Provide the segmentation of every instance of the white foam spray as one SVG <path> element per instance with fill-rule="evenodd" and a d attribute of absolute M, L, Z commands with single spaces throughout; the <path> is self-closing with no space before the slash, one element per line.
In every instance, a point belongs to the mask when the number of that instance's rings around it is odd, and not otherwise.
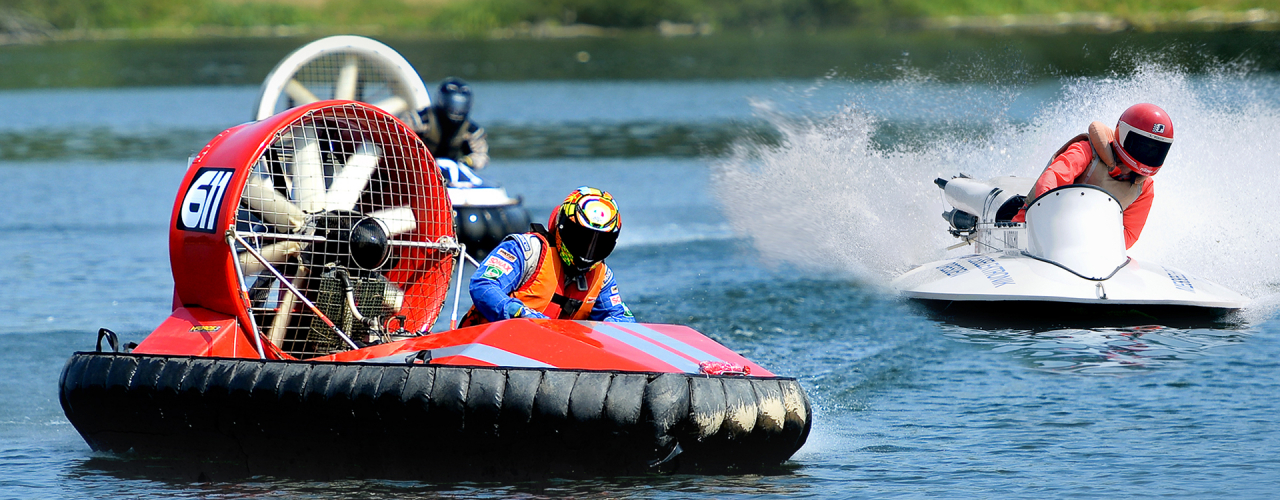
<path fill-rule="evenodd" d="M 1035 93 L 1015 86 L 943 85 L 917 75 L 882 84 L 875 95 L 900 100 L 892 106 L 862 104 L 855 95 L 834 115 L 800 118 L 778 114 L 768 103 L 756 103 L 757 114 L 773 125 L 782 138 L 778 147 L 743 141 L 715 167 L 714 188 L 735 231 L 748 236 L 766 259 L 852 275 L 879 285 L 912 267 L 944 256 L 943 248 L 955 242 L 939 214 L 946 209 L 932 180 L 964 173 L 980 178 L 1002 175 L 1037 176 L 1053 151 L 1096 119 L 1111 124 L 1128 105 L 1147 101 L 1163 107 L 1174 120 L 1176 142 L 1155 182 L 1156 197 L 1146 228 L 1129 255 L 1176 267 L 1233 289 L 1266 304 L 1280 287 L 1280 144 L 1271 137 L 1280 129 L 1280 82 L 1269 76 L 1225 64 L 1207 75 L 1190 75 L 1171 64 L 1139 57 L 1123 75 L 1062 80 L 1053 93 Z M 925 140 L 904 146 L 877 147 L 872 139 L 878 128 L 896 119 L 866 111 L 900 106 L 918 109 L 937 105 L 953 108 L 983 94 L 983 133 L 947 133 L 974 117 L 915 115 Z M 1015 100 L 1041 95 L 1024 116 L 1014 116 Z"/>

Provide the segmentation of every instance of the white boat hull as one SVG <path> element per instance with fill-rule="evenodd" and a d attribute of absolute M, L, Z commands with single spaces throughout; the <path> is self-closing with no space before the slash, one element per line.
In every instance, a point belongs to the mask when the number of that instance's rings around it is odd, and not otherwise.
<path fill-rule="evenodd" d="M 1098 281 L 1082 278 L 1061 267 L 1023 255 L 975 254 L 937 261 L 918 267 L 894 280 L 893 285 L 903 296 L 914 299 L 949 301 L 1029 301 L 1105 305 L 1155 305 L 1195 307 L 1217 309 L 1239 309 L 1249 302 L 1247 298 L 1218 284 L 1198 278 L 1168 266 L 1132 259 L 1109 279 Z"/>
<path fill-rule="evenodd" d="M 448 191 L 452 204 L 456 207 L 464 206 L 469 207 L 498 207 L 519 205 L 521 200 L 510 196 L 503 187 L 469 187 L 463 188 L 449 187 Z"/>
<path fill-rule="evenodd" d="M 946 302 L 948 307 L 958 303 L 996 305 L 1001 302 L 1106 306 L 1139 306 L 1168 308 L 1195 308 L 1222 311 L 1241 309 L 1249 302 L 1247 298 L 1222 286 L 1169 266 L 1127 257 L 1121 206 L 1107 191 L 1092 186 L 1070 185 L 1048 191 L 1027 205 L 1026 223 L 1014 223 L 996 214 L 1009 214 L 1008 203 L 1022 204 L 1022 199 L 1012 199 L 1006 191 L 1025 188 L 1027 182 L 1005 178 L 994 182 L 960 178 L 940 182 L 948 201 L 959 210 L 974 210 L 971 223 L 951 231 L 978 252 L 933 262 L 917 267 L 891 282 L 904 298 Z M 1014 188 L 998 187 L 1002 185 L 1021 184 Z"/>

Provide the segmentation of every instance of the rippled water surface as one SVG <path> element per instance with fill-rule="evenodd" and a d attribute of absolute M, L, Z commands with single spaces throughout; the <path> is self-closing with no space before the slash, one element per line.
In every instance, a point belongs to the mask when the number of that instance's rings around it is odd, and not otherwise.
<path fill-rule="evenodd" d="M 1268 189 L 1277 182 L 1275 147 L 1239 129 L 1272 130 L 1280 126 L 1277 85 L 1269 75 L 1226 68 L 1194 76 L 1152 61 L 1129 74 L 1005 85 L 936 82 L 923 73 L 880 83 L 837 79 L 664 82 L 477 82 L 477 115 L 502 145 L 487 175 L 522 196 L 539 218 L 578 184 L 597 185 L 617 195 L 627 225 L 611 259 L 627 303 L 643 322 L 688 324 L 779 374 L 798 377 L 814 405 L 814 427 L 807 443 L 781 471 L 767 475 L 665 475 L 493 482 L 430 482 L 242 476 L 223 470 L 202 476 L 179 464 L 92 452 L 66 420 L 57 401 L 57 376 L 72 351 L 91 349 L 97 327 L 108 327 L 137 342 L 168 315 L 172 286 L 166 251 L 168 217 L 187 156 L 220 130 L 246 119 L 256 93 L 252 87 L 0 91 L 0 139 L 0 402 L 0 498 L 753 498 L 952 497 L 1086 498 L 1132 496 L 1271 498 L 1280 488 L 1280 324 L 1275 318 L 1280 272 L 1280 204 Z M 978 324 L 934 315 L 883 290 L 888 277 L 941 254 L 948 241 L 932 177 L 958 173 L 1035 175 L 1048 151 L 1091 119 L 1111 119 L 1132 99 L 1159 101 L 1176 118 L 1178 137 L 1150 222 L 1133 254 L 1171 264 L 1238 290 L 1255 300 L 1249 308 L 1223 319 L 1188 322 L 1145 318 L 1086 318 L 1071 324 L 1002 323 L 998 317 Z M 1238 175 L 1219 175 L 1225 163 Z"/>

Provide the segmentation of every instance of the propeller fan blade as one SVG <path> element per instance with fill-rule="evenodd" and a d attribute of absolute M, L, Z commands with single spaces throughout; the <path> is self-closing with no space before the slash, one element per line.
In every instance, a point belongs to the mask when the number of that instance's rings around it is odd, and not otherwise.
<path fill-rule="evenodd" d="M 409 110 L 410 106 L 408 102 L 403 98 L 398 96 L 394 96 L 372 104 L 383 110 L 390 114 L 399 116 L 402 113 Z"/>
<path fill-rule="evenodd" d="M 274 268 L 286 262 L 290 258 L 299 254 L 306 243 L 294 241 L 282 241 L 261 247 L 258 251 Z M 249 276 L 258 274 L 266 270 L 263 264 L 248 252 L 244 251 L 237 254 L 244 275 Z"/>
<path fill-rule="evenodd" d="M 345 165 L 341 172 L 335 176 L 327 193 L 325 207 L 327 211 L 340 210 L 352 210 L 355 206 L 380 160 L 381 150 L 375 144 L 363 143 L 358 146 L 353 154 L 346 160 Z"/>
<path fill-rule="evenodd" d="M 306 215 L 286 197 L 273 188 L 270 180 L 258 175 L 250 175 L 246 184 L 241 200 L 242 204 L 263 222 L 271 225 L 273 230 L 280 233 L 294 233 L 304 227 Z"/>
<path fill-rule="evenodd" d="M 337 77 L 335 84 L 335 91 L 334 98 L 340 100 L 355 100 L 359 72 L 358 59 L 354 56 L 348 56 Z"/>
<path fill-rule="evenodd" d="M 315 129 L 311 126 L 304 125 L 294 127 L 292 131 L 294 140 L 294 155 L 290 174 L 292 175 L 294 192 L 292 197 L 303 212 L 314 213 L 321 211 L 325 208 L 326 193 L 323 161 L 321 156 L 320 143 Z"/>
<path fill-rule="evenodd" d="M 386 227 L 388 231 L 388 236 L 392 236 L 408 232 L 414 230 L 417 225 L 415 216 L 411 207 L 399 207 L 379 210 L 366 214 L 380 220 Z"/>
<path fill-rule="evenodd" d="M 285 286 L 281 285 L 280 290 L 282 296 L 279 303 L 276 315 L 273 319 L 271 327 L 269 331 L 269 339 L 274 345 L 278 346 L 282 345 L 291 319 L 296 301 L 296 296 L 289 290 Z M 291 280 L 295 288 L 301 288 L 308 273 L 306 267 L 299 266 L 298 271 L 298 275 Z"/>
<path fill-rule="evenodd" d="M 320 100 L 317 96 L 295 79 L 291 79 L 285 86 L 284 90 L 294 102 L 295 106 L 305 105 Z"/>

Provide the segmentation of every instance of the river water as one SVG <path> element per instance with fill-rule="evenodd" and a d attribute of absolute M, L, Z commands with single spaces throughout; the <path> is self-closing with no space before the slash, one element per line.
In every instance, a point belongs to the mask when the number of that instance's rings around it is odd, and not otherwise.
<path fill-rule="evenodd" d="M 218 131 L 248 119 L 257 91 L 251 85 L 0 90 L 0 96 L 0 352 L 0 498 L 515 498 L 1188 497 L 1273 498 L 1280 486 L 1280 323 L 1276 318 L 1280 280 L 1280 201 L 1272 192 L 1280 159 L 1271 136 L 1280 126 L 1280 80 L 1244 65 L 1212 64 L 1193 72 L 1155 57 L 1136 57 L 1118 73 L 999 81 L 942 79 L 907 63 L 889 80 L 800 79 L 476 81 L 476 120 L 490 129 L 496 149 L 488 176 L 521 195 L 539 218 L 576 185 L 594 185 L 615 193 L 627 225 L 611 259 L 625 299 L 641 322 L 688 324 L 777 373 L 799 378 L 814 405 L 814 432 L 784 470 L 771 475 L 684 475 L 505 482 L 320 481 L 277 477 L 193 477 L 166 464 L 92 452 L 62 415 L 57 398 L 57 376 L 72 351 L 91 349 L 97 327 L 108 327 L 137 342 L 168 315 L 171 294 L 166 227 L 187 157 Z M 1222 320 L 1183 324 L 1101 319 L 1069 324 L 1002 324 L 998 317 L 979 325 L 934 317 L 884 291 L 888 278 L 937 257 L 949 244 L 934 176 L 1036 175 L 1049 153 L 1093 119 L 1110 120 L 1135 100 L 1160 103 L 1174 118 L 1179 140 L 1157 182 L 1159 194 L 1148 226 L 1132 254 L 1220 282 L 1254 299 L 1249 308 Z"/>

